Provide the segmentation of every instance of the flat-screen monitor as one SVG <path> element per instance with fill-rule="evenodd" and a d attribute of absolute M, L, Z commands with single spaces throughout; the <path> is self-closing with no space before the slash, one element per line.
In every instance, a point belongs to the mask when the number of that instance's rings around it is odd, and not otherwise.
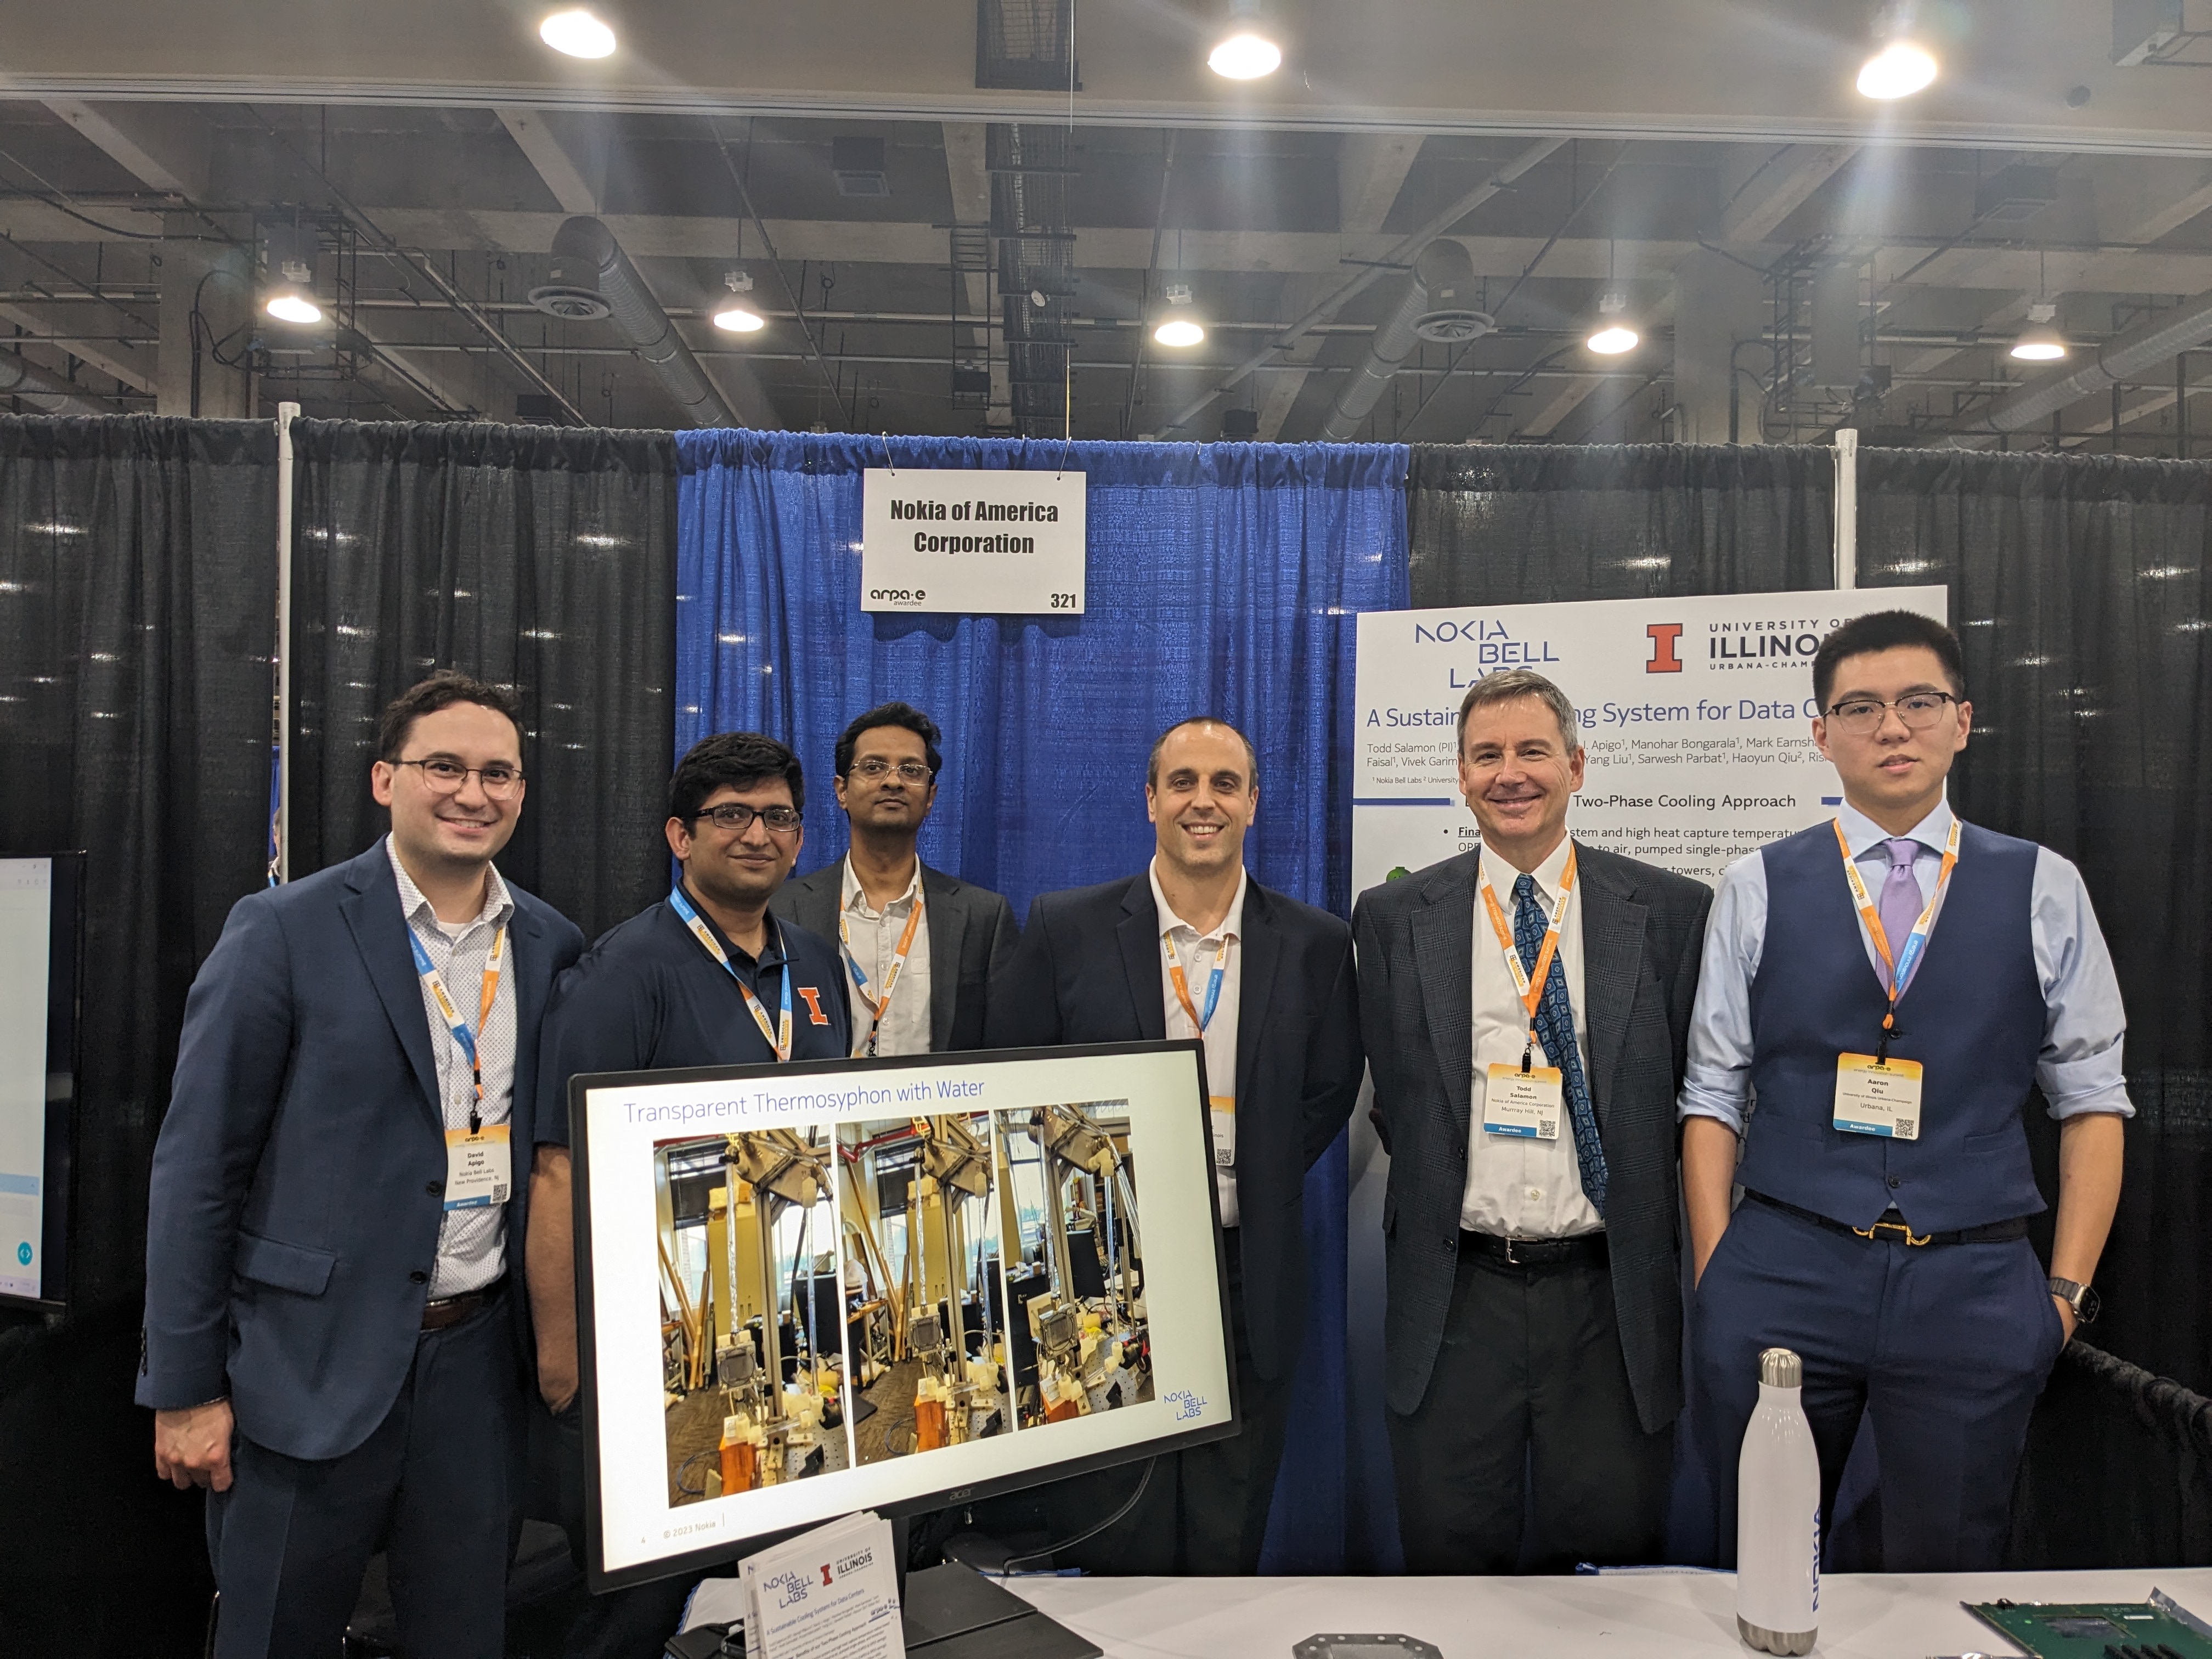
<path fill-rule="evenodd" d="M 67 1300 L 67 1241 L 78 1064 L 76 1025 L 85 854 L 68 852 L 41 857 L 0 857 L 0 1303 L 61 1307 Z"/>
<path fill-rule="evenodd" d="M 860 1510 L 910 1514 L 1183 1448 L 1236 1431 L 1231 1337 L 1199 1044 L 1184 1042 L 582 1076 L 569 1083 L 587 1480 L 588 1579 L 594 1591 L 728 1563 L 763 1540 Z M 827 1275 L 849 1310 L 835 1348 L 799 1355 L 792 1315 Z M 672 1168 L 712 1170 L 703 1224 L 661 1201 Z M 1115 1272 L 1103 1272 L 1091 1221 L 1109 1200 L 1116 1223 Z M 890 1204 L 878 1164 L 907 1170 L 903 1209 Z M 1152 1254 L 1176 1271 L 1143 1273 Z"/>

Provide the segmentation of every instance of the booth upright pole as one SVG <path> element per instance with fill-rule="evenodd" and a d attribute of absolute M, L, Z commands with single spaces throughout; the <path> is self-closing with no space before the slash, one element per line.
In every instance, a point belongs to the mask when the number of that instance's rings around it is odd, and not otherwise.
<path fill-rule="evenodd" d="M 1855 428 L 1843 428 L 1835 433 L 1834 532 L 1834 580 L 1837 589 L 1848 592 L 1856 587 L 1857 495 L 1856 462 L 1859 434 Z"/>
<path fill-rule="evenodd" d="M 274 883 L 289 882 L 291 840 L 289 813 L 290 761 L 289 728 L 293 706 L 292 667 L 290 647 L 293 599 L 291 557 L 295 513 L 294 459 L 291 425 L 301 412 L 299 403 L 282 402 L 277 413 L 276 538 L 277 611 L 274 653 L 276 670 L 274 739 L 276 752 L 276 795 L 272 858 Z"/>

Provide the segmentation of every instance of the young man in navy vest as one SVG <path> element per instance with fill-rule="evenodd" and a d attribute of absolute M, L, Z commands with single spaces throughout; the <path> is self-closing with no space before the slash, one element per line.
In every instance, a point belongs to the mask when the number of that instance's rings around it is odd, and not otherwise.
<path fill-rule="evenodd" d="M 1683 1181 L 1698 1279 L 1691 1320 L 1694 1407 L 1718 1513 L 1720 1560 L 1734 1563 L 1737 1451 L 1756 1400 L 1759 1350 L 1785 1346 L 1804 1358 L 1804 1403 L 1819 1453 L 1826 1516 L 1863 1412 L 1871 1422 L 1881 1469 L 1882 1568 L 1909 1572 L 1989 1570 L 2001 1565 L 2014 1482 L 2032 1407 L 2061 1348 L 2094 1306 L 2088 1288 L 2116 1207 L 2122 1173 L 2124 1013 L 2110 957 L 2078 871 L 2051 850 L 1959 822 L 1945 800 L 1945 780 L 1972 726 L 1956 635 L 1931 618 L 1892 611 L 1850 621 L 1825 639 L 1814 659 L 1814 740 L 1841 776 L 1844 805 L 1834 819 L 1763 848 L 1725 872 L 1712 911 L 1681 1098 Z M 2035 1087 L 2062 1127 L 2055 1243 L 2048 1273 L 2027 1242 L 2027 1217 L 2045 1208 L 2032 1170 L 2021 1109 Z"/>

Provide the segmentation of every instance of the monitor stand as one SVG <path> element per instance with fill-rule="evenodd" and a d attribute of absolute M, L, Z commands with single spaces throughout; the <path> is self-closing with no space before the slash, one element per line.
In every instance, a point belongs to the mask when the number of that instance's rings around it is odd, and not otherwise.
<path fill-rule="evenodd" d="M 1099 1645 L 1048 1617 L 1023 1599 L 964 1565 L 948 1563 L 905 1576 L 902 1606 L 908 1659 L 1103 1659 Z"/>

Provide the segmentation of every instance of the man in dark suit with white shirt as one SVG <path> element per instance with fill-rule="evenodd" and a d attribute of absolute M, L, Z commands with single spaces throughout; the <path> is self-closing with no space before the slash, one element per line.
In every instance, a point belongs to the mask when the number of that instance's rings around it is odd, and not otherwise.
<path fill-rule="evenodd" d="M 1262 886 L 1246 873 L 1243 844 L 1258 805 L 1257 762 L 1249 740 L 1224 721 L 1198 718 L 1175 725 L 1154 745 L 1145 791 L 1158 844 L 1148 870 L 1097 886 L 1040 896 L 1032 908 L 1006 994 L 993 1005 L 992 1040 L 996 1047 L 1194 1038 L 1204 1043 L 1234 1340 L 1240 1433 L 1162 1461 L 1139 1505 L 1073 1559 L 1094 1572 L 1220 1576 L 1255 1571 L 1285 1431 L 1291 1370 L 1299 1358 L 1306 1291 L 1304 1176 L 1342 1129 L 1358 1095 L 1362 1068 L 1350 932 L 1339 918 Z M 1120 1471 L 1056 1486 L 1055 1522 L 1110 1515 L 1131 1487 Z"/>
<path fill-rule="evenodd" d="M 1682 1367 L 1674 1099 L 1682 1069 L 1711 890 L 1689 878 L 1574 842 L 1566 833 L 1568 804 L 1583 781 L 1584 757 L 1569 699 L 1540 673 L 1512 669 L 1477 680 L 1459 710 L 1459 783 L 1482 830 L 1482 847 L 1364 893 L 1354 910 L 1363 1030 L 1375 1085 L 1375 1116 L 1393 1158 L 1386 1200 L 1388 1406 L 1407 1566 L 1417 1573 L 1492 1573 L 1655 1560 L 1661 1551 Z"/>
<path fill-rule="evenodd" d="M 835 745 L 835 790 L 851 830 L 847 855 L 780 888 L 769 903 L 774 914 L 837 945 L 848 980 L 856 1054 L 902 1055 L 981 1048 L 984 1044 L 989 997 L 1012 959 L 1018 938 L 1012 907 L 1003 896 L 933 868 L 918 858 L 917 836 L 935 800 L 942 758 L 939 728 L 927 714 L 901 701 L 864 712 L 849 724 Z"/>

